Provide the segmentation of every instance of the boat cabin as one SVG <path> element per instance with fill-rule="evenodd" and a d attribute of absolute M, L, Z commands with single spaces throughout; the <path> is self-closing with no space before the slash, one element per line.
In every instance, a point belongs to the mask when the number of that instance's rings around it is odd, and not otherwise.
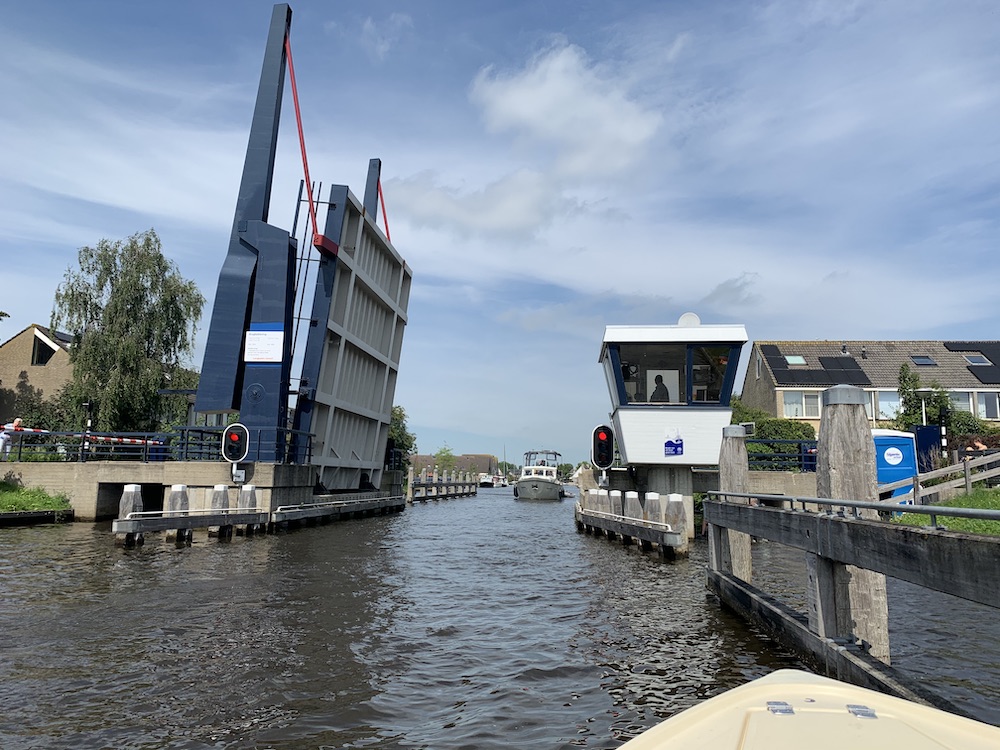
<path fill-rule="evenodd" d="M 606 326 L 600 359 L 608 384 L 618 450 L 624 463 L 647 464 L 712 465 L 717 464 L 723 427 L 731 421 L 730 403 L 742 349 L 748 338 L 744 325 L 703 325 L 695 313 L 684 313 L 676 325 L 648 326 Z"/>

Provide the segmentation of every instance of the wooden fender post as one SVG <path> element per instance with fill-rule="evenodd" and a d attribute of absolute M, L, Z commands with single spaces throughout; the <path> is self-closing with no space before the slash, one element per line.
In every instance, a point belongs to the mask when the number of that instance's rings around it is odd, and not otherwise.
<path fill-rule="evenodd" d="M 140 484 L 125 484 L 120 501 L 118 518 L 121 520 L 126 519 L 129 513 L 144 511 Z M 116 546 L 122 546 L 129 549 L 144 544 L 144 536 L 142 532 L 130 532 L 122 534 L 116 534 L 115 541 Z"/>
<path fill-rule="evenodd" d="M 211 504 L 211 508 L 214 512 L 219 513 L 229 510 L 230 504 L 228 486 L 224 484 L 218 484 L 214 486 Z M 211 526 L 208 530 L 208 537 L 216 537 L 222 540 L 232 538 L 233 528 L 230 523 L 229 525 Z"/>
<path fill-rule="evenodd" d="M 871 655 L 887 664 L 890 660 L 888 630 L 888 611 L 885 575 L 813 555 L 807 555 L 809 579 L 809 627 L 823 638 L 856 638 L 866 644 Z M 862 389 L 847 385 L 837 385 L 823 392 L 817 463 L 817 497 L 874 502 L 878 500 L 875 450 L 865 407 L 867 395 Z M 858 514 L 863 518 L 878 519 L 878 511 L 865 509 Z"/>
<path fill-rule="evenodd" d="M 752 575 L 751 552 L 751 536 L 743 532 L 710 526 L 709 530 L 709 559 L 712 570 L 731 574 L 747 583 L 751 582 Z M 748 484 L 748 457 L 745 444 L 746 432 L 742 425 L 729 425 L 723 428 L 723 437 L 720 452 L 720 492 L 746 493 Z M 734 498 L 732 502 L 745 502 L 744 498 Z M 727 503 L 728 498 L 721 498 Z"/>
<path fill-rule="evenodd" d="M 176 515 L 189 510 L 189 501 L 187 487 L 186 485 L 179 484 L 177 485 L 172 485 L 167 504 L 167 510 Z M 191 529 L 178 528 L 166 530 L 165 538 L 169 541 L 174 541 L 179 546 L 184 546 L 190 544 L 191 540 Z"/>

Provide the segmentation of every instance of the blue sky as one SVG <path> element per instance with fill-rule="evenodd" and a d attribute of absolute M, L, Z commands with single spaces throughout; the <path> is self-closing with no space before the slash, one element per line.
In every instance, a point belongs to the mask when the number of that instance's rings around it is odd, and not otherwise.
<path fill-rule="evenodd" d="M 743 323 L 752 339 L 1000 339 L 995 289 L 1000 277 L 1000 7 L 994 2 L 763 0 L 759 2 L 368 2 L 292 2 L 292 46 L 312 178 L 363 195 L 368 159 L 380 157 L 390 234 L 415 275 L 397 393 L 421 452 L 490 453 L 518 462 L 528 448 L 553 447 L 574 463 L 588 457 L 590 430 L 606 419 L 610 401 L 596 357 L 607 324 L 672 324 L 687 310 L 709 323 Z M 0 341 L 50 317 L 53 293 L 82 246 L 154 228 L 183 275 L 196 281 L 208 300 L 197 338 L 203 347 L 219 270 L 225 256 L 271 9 L 271 2 L 4 2 L 0 3 L 0 144 L 0 307 L 12 316 L 0 323 Z M 288 86 L 269 222 L 290 230 L 301 166 Z"/>

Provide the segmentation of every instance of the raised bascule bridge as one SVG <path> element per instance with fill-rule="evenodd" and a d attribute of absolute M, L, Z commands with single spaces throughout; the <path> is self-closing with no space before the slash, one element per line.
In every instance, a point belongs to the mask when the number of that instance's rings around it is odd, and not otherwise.
<path fill-rule="evenodd" d="M 412 277 L 411 270 L 389 239 L 380 181 L 381 161 L 371 158 L 362 201 L 345 185 L 330 185 L 325 198 L 310 179 L 289 40 L 292 12 L 287 4 L 274 5 L 228 249 L 222 263 L 194 408 L 219 427 L 185 430 L 152 460 L 54 462 L 23 481 L 69 495 L 78 520 L 115 518 L 114 533 L 131 542 L 145 530 L 176 529 L 182 539 L 191 528 L 227 526 L 221 516 L 240 513 L 238 527 L 359 512 L 383 512 L 402 508 L 402 474 L 392 467 L 389 430 Z M 292 231 L 268 223 L 280 114 L 286 78 L 291 81 L 304 171 Z M 306 241 L 294 238 L 302 207 L 307 209 Z M 385 231 L 376 225 L 381 201 Z M 23 463 L 25 474 L 35 473 L 29 462 Z"/>

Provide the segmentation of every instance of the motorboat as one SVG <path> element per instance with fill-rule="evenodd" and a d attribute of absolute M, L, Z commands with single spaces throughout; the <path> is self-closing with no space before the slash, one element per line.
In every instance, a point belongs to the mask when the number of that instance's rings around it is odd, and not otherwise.
<path fill-rule="evenodd" d="M 564 489 L 558 474 L 559 461 L 561 454 L 552 450 L 540 449 L 528 451 L 524 454 L 524 460 L 520 475 L 514 485 L 514 496 L 519 499 L 527 500 L 560 501 L 564 496 Z"/>
<path fill-rule="evenodd" d="M 621 745 L 620 750 L 814 750 L 981 750 L 1000 748 L 1000 728 L 918 703 L 795 669 L 781 669 L 728 691 L 681 712 Z"/>

